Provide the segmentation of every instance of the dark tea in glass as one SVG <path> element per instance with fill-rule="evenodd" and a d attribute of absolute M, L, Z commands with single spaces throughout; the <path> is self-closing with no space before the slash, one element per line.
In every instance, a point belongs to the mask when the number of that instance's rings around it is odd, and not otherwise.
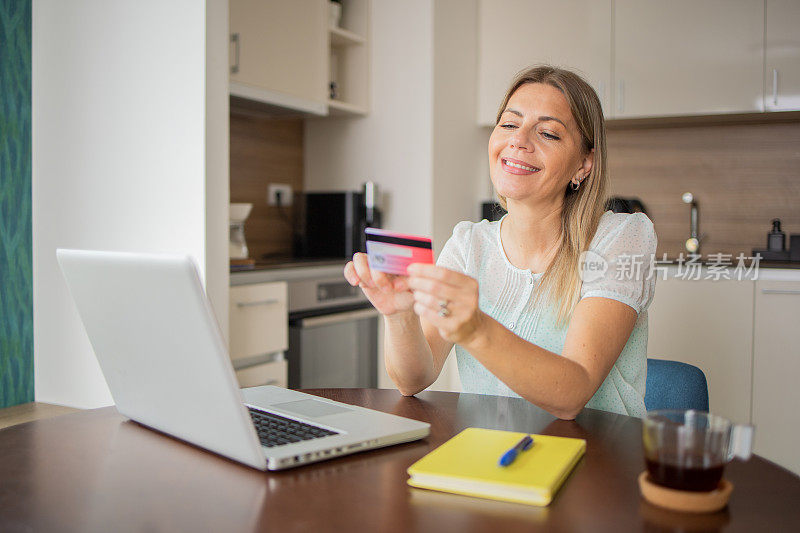
<path fill-rule="evenodd" d="M 735 455 L 745 460 L 750 456 L 753 430 L 752 426 L 739 426 L 722 417 L 694 410 L 662 410 L 648 412 L 643 425 L 643 442 L 646 467 L 651 481 L 662 486 L 683 491 L 711 491 L 717 488 L 722 478 L 724 467 Z"/>
<path fill-rule="evenodd" d="M 646 466 L 651 480 L 659 485 L 680 490 L 693 491 L 710 491 L 716 489 L 722 477 L 724 467 L 724 463 L 717 458 L 697 456 L 692 458 L 689 462 L 692 466 L 685 466 L 678 455 L 661 456 L 653 459 L 645 457 Z"/>

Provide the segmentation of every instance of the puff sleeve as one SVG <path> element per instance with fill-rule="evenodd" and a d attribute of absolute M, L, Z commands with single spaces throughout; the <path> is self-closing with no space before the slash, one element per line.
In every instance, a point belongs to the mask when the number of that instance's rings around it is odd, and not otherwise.
<path fill-rule="evenodd" d="M 655 287 L 655 279 L 653 268 L 657 242 L 657 237 L 652 223 L 648 217 L 642 213 L 626 214 L 618 213 L 610 216 L 608 221 L 600 226 L 589 248 L 581 257 L 580 271 L 582 281 L 581 298 L 592 297 L 603 297 L 617 300 L 631 307 L 639 314 L 646 310 L 652 300 Z"/>

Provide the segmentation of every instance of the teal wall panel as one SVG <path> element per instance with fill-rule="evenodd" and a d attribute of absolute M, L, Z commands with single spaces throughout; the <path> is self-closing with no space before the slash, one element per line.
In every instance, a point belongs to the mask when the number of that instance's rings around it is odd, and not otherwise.
<path fill-rule="evenodd" d="M 0 407 L 34 401 L 32 268 L 31 155 L 31 0 L 0 0 Z"/>

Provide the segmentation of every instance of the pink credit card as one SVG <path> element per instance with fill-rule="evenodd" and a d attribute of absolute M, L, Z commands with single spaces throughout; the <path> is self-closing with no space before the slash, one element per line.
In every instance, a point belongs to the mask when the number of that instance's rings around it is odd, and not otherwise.
<path fill-rule="evenodd" d="M 430 238 L 392 232 L 374 228 L 366 228 L 366 247 L 370 269 L 391 274 L 407 275 L 407 266 L 413 263 L 433 263 L 433 257 L 432 242 Z"/>

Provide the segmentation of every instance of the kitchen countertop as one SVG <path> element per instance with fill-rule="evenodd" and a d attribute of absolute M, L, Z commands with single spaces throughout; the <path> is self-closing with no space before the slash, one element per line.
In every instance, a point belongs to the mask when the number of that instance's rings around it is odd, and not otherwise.
<path fill-rule="evenodd" d="M 340 265 L 343 267 L 347 261 L 346 259 L 307 259 L 285 258 L 266 261 L 259 261 L 253 266 L 231 267 L 231 273 L 235 272 L 268 270 L 322 266 L 335 265 Z"/>
<path fill-rule="evenodd" d="M 286 259 L 260 262 L 250 268 L 237 268 L 231 269 L 230 278 L 230 285 L 233 286 L 278 281 L 289 281 L 303 279 L 340 278 L 344 282 L 343 269 L 348 260 L 344 259 Z"/>
<path fill-rule="evenodd" d="M 778 269 L 800 269 L 800 261 L 790 262 L 792 261 L 781 261 L 761 260 L 759 263 L 759 268 Z M 711 265 L 715 265 L 719 264 L 706 258 L 709 256 L 703 256 L 703 258 L 696 263 L 705 267 Z M 677 258 L 667 258 L 667 265 L 672 266 L 676 266 L 679 264 Z M 734 268 L 737 263 L 735 256 L 730 262 Z M 751 262 L 746 260 L 745 264 L 745 268 L 749 267 Z M 684 257 L 684 263 L 689 261 Z"/>
<path fill-rule="evenodd" d="M 760 267 L 763 268 L 791 269 L 800 269 L 800 261 L 789 262 L 787 261 L 760 261 Z"/>
<path fill-rule="evenodd" d="M 281 259 L 276 260 L 260 262 L 250 268 L 237 268 L 231 269 L 230 282 L 232 286 L 275 281 L 287 281 L 301 279 L 324 278 L 343 278 L 343 269 L 348 259 Z M 800 262 L 760 261 L 759 266 L 760 272 L 757 278 L 767 280 L 800 280 Z M 673 259 L 671 263 L 661 265 L 667 267 L 672 278 L 679 269 L 679 264 Z M 703 270 L 707 270 L 713 262 L 706 260 L 701 260 L 698 264 Z M 732 270 L 736 267 L 735 260 L 728 268 Z M 745 278 L 754 279 L 751 272 Z M 690 268 L 684 264 L 683 269 Z M 744 270 L 750 268 L 749 263 Z"/>

